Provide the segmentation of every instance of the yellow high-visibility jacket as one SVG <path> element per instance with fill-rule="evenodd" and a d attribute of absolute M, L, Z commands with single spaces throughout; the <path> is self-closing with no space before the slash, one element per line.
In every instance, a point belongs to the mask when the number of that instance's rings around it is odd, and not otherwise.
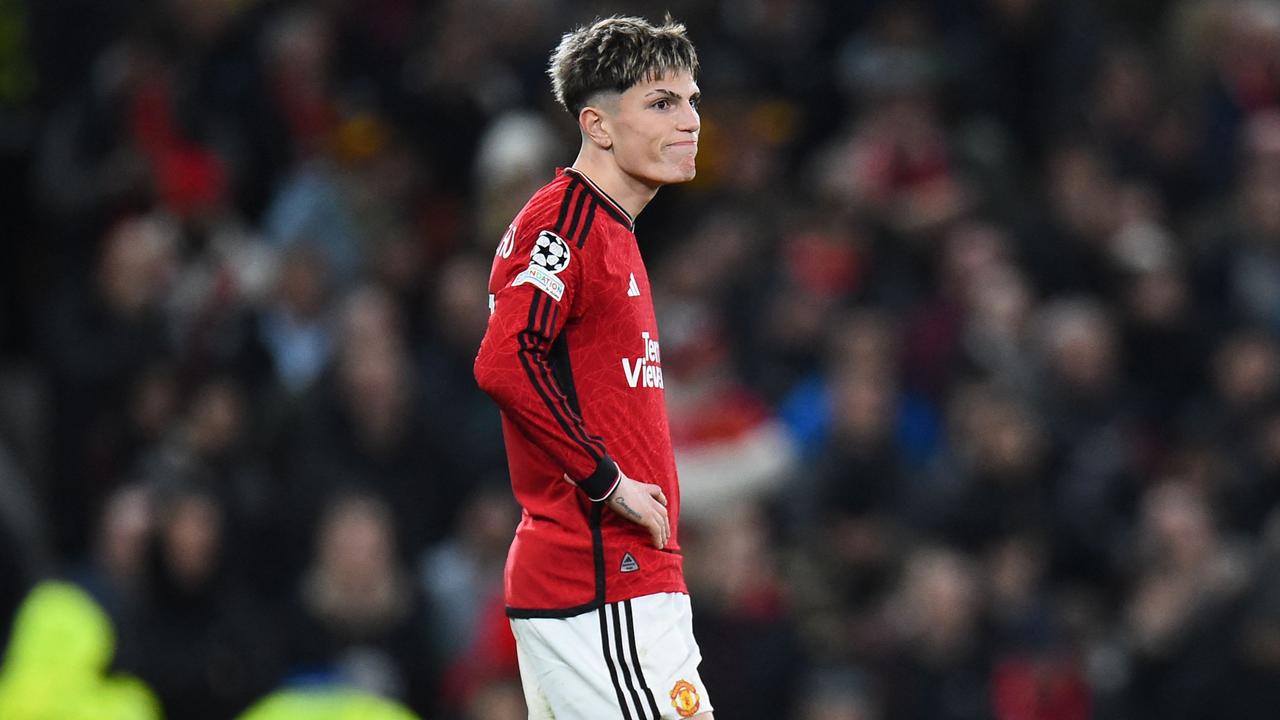
<path fill-rule="evenodd" d="M 115 652 L 115 632 L 107 615 L 87 593 L 71 583 L 49 581 L 38 584 L 24 600 L 15 617 L 10 640 L 0 671 L 0 716 L 6 720 L 162 720 L 162 710 L 153 693 L 138 679 L 123 675 L 104 675 Z"/>
<path fill-rule="evenodd" d="M 418 720 L 416 715 L 396 703 L 359 692 L 340 690 L 288 690 L 274 693 L 256 704 L 240 716 L 238 720 Z"/>

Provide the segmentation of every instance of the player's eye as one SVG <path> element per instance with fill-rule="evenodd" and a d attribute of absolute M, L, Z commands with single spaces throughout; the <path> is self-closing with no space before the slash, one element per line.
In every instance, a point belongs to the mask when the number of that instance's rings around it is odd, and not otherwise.
<path fill-rule="evenodd" d="M 659 110 L 666 110 L 670 105 L 669 101 L 665 99 L 660 99 L 652 104 L 651 108 L 652 107 Z"/>

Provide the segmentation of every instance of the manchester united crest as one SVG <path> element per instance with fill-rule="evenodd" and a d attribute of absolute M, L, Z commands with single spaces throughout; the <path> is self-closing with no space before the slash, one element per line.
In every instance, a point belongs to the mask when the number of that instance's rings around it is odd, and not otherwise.
<path fill-rule="evenodd" d="M 697 690 L 694 685 L 684 680 L 679 680 L 674 686 L 670 693 L 672 704 L 682 718 L 689 718 L 698 712 L 700 705 L 700 700 Z"/>

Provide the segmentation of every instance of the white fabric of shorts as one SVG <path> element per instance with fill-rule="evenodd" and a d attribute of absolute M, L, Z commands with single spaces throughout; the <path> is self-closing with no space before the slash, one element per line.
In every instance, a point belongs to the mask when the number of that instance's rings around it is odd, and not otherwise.
<path fill-rule="evenodd" d="M 606 605 L 602 608 L 569 618 L 523 618 L 510 620 L 517 643 L 519 666 L 530 720 L 680 720 L 713 710 L 698 670 L 702 655 L 693 636 L 689 596 L 681 593 L 658 593 Z"/>

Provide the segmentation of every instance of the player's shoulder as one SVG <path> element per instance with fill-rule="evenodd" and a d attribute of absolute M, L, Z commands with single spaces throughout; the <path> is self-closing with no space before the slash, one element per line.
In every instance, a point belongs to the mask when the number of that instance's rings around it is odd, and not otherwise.
<path fill-rule="evenodd" d="M 565 189 L 574 180 L 562 169 L 558 169 L 554 178 L 536 191 L 527 202 L 516 218 L 521 224 L 534 225 L 545 225 L 549 218 L 553 220 L 564 201 Z"/>
<path fill-rule="evenodd" d="M 534 193 L 510 225 L 499 249 L 499 257 L 509 257 L 514 253 L 524 255 L 530 247 L 538 243 L 545 246 L 548 238 L 552 238 L 567 249 L 568 243 L 561 239 L 563 216 L 567 215 L 566 189 L 574 180 L 561 169 L 556 172 L 556 177 Z"/>

